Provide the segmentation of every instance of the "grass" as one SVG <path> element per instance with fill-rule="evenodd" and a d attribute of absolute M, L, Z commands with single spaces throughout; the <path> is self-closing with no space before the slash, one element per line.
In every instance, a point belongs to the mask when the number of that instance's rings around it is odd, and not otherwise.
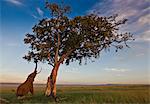
<path fill-rule="evenodd" d="M 117 85 L 113 85 L 97 86 L 68 86 L 62 85 L 57 87 L 57 94 L 60 100 L 58 103 L 59 104 L 150 104 L 150 85 L 120 85 L 122 86 Z M 40 104 L 56 104 L 54 100 L 52 98 L 46 97 L 44 95 L 44 86 L 39 86 L 41 87 L 36 86 L 35 88 L 35 92 L 34 96 L 32 96 L 29 94 L 26 99 L 22 100 L 18 100 L 15 95 L 15 93 L 16 87 L 10 87 L 4 86 L 6 87 L 1 86 L 0 97 L 8 101 L 9 101 L 10 104 L 29 104 L 33 103 Z"/>

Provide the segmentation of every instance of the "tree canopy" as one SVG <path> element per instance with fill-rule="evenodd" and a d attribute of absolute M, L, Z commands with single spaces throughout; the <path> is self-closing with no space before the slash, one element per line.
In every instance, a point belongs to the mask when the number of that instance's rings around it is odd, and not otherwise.
<path fill-rule="evenodd" d="M 100 16 L 96 14 L 90 14 L 83 16 L 77 16 L 73 18 L 68 18 L 70 17 L 65 14 L 69 12 L 70 8 L 69 6 L 61 6 L 57 4 L 53 3 L 48 3 L 48 1 L 46 4 L 46 8 L 51 11 L 51 15 L 49 18 L 45 18 L 39 21 L 39 23 L 35 25 L 32 29 L 34 33 L 30 33 L 26 34 L 24 41 L 25 44 L 29 44 L 31 50 L 24 57 L 27 61 L 36 60 L 46 62 L 53 66 L 58 62 L 63 63 L 64 60 L 67 65 L 71 62 L 78 60 L 81 65 L 82 60 L 85 59 L 85 60 L 93 58 L 98 58 L 102 50 L 108 49 L 112 47 L 116 48 L 116 50 L 121 49 L 125 46 L 129 47 L 128 46 L 126 42 L 129 40 L 132 40 L 132 34 L 126 32 L 124 33 L 119 33 L 120 27 L 121 25 L 126 23 L 127 19 L 117 20 L 118 15 L 108 16 Z"/>

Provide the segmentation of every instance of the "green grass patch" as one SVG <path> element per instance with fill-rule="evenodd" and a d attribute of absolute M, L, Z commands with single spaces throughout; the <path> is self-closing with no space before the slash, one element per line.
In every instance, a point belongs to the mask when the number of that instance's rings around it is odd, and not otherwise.
<path fill-rule="evenodd" d="M 58 96 L 60 100 L 57 104 L 149 104 L 150 102 L 150 86 L 148 85 L 129 85 L 119 86 L 115 85 L 103 86 L 67 86 L 63 85 L 65 86 L 58 86 L 57 92 L 57 96 Z M 4 87 L 2 86 L 0 91 L 0 95 L 1 99 L 3 99 L 7 100 L 10 104 L 34 104 L 32 103 L 41 104 L 55 104 L 57 103 L 53 99 L 49 97 L 45 97 L 44 94 L 45 87 L 40 87 L 36 86 L 35 89 L 35 93 L 32 97 L 29 93 L 26 98 L 27 99 L 22 100 L 18 100 L 15 95 L 15 93 L 16 87 Z"/>

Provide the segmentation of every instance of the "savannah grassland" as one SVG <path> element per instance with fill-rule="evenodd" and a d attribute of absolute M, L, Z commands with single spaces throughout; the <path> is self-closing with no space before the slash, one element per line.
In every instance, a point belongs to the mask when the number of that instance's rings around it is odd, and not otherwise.
<path fill-rule="evenodd" d="M 11 86 L 1 85 L 0 90 L 0 98 L 4 100 L 9 104 L 52 104 L 150 104 L 150 85 L 104 85 L 100 86 L 96 85 L 97 86 L 87 85 L 83 86 L 79 85 L 58 85 L 57 88 L 57 94 L 59 98 L 59 102 L 56 103 L 52 98 L 46 97 L 45 98 L 44 93 L 45 85 L 36 85 L 34 86 L 35 90 L 35 93 L 32 97 L 30 94 L 23 100 L 18 100 L 15 95 L 15 92 L 17 85 Z"/>

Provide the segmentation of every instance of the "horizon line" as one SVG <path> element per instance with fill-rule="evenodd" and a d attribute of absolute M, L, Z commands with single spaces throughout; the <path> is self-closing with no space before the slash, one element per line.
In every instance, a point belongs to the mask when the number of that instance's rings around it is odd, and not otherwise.
<path fill-rule="evenodd" d="M 57 83 L 57 85 L 150 85 L 148 82 L 147 84 L 141 83 L 132 83 L 134 84 L 128 83 L 108 83 L 94 84 L 88 84 L 87 82 L 87 84 L 73 83 Z M 21 83 L 7 82 L 0 82 L 0 84 L 21 84 Z M 33 84 L 40 85 L 45 85 L 47 83 L 35 83 Z"/>

